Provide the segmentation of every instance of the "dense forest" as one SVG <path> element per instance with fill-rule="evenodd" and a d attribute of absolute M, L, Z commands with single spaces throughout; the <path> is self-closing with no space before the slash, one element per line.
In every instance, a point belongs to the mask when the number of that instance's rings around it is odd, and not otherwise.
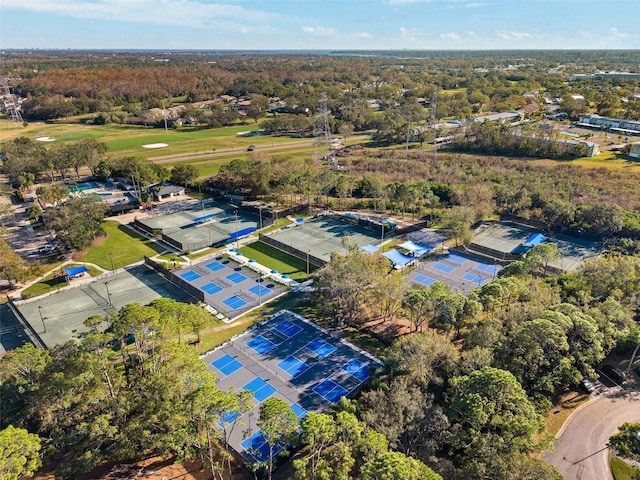
<path fill-rule="evenodd" d="M 205 53 L 141 54 L 55 54 L 6 54 L 2 73 L 11 79 L 14 92 L 28 99 L 23 106 L 25 117 L 35 119 L 51 119 L 90 113 L 107 115 L 114 110 L 134 116 L 146 109 L 162 107 L 162 102 L 176 99 L 188 103 L 214 99 L 221 95 L 250 98 L 257 95 L 281 99 L 296 112 L 315 111 L 321 92 L 328 95 L 328 106 L 337 120 L 355 124 L 356 129 L 371 128 L 366 121 L 360 125 L 348 116 L 361 109 L 361 100 L 377 99 L 383 109 L 414 104 L 417 98 L 431 99 L 436 89 L 453 92 L 439 98 L 436 118 L 464 118 L 480 111 L 504 111 L 525 106 L 527 101 L 521 94 L 538 90 L 550 98 L 564 98 L 572 117 L 587 111 L 638 120 L 640 116 L 639 102 L 625 102 L 637 86 L 637 81 L 605 78 L 566 83 L 566 78 L 573 73 L 589 73 L 595 70 L 628 70 L 639 63 L 637 52 L 582 53 L 576 57 L 573 52 L 513 52 L 501 58 L 496 52 L 478 52 L 472 56 L 462 52 L 399 58 L 379 56 L 313 55 L 209 55 Z M 569 96 L 578 92 L 586 98 L 584 104 L 576 105 Z"/>

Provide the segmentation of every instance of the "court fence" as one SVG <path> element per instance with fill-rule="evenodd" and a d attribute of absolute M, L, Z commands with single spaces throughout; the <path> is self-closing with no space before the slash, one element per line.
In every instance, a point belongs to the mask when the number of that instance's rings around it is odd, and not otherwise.
<path fill-rule="evenodd" d="M 203 291 L 197 288 L 178 276 L 162 265 L 145 256 L 144 259 L 145 264 L 151 267 L 163 276 L 170 282 L 188 293 L 198 300 L 204 303 L 205 301 L 205 295 Z"/>
<path fill-rule="evenodd" d="M 306 261 L 315 266 L 320 268 L 327 264 L 328 262 L 315 256 L 279 241 L 272 238 L 266 235 L 259 234 L 259 240 L 266 244 L 291 255 L 301 260 Z"/>
<path fill-rule="evenodd" d="M 523 256 L 515 254 L 498 251 L 486 246 L 481 245 L 473 243 L 467 248 L 469 252 L 477 254 L 481 256 L 490 258 L 490 259 L 502 264 L 507 264 L 514 261 L 520 260 Z"/>
<path fill-rule="evenodd" d="M 7 304 L 12 313 L 14 314 L 22 326 L 25 331 L 36 346 L 43 350 L 47 350 L 49 348 L 47 346 L 39 335 L 19 310 L 11 297 L 7 296 Z M 44 326 L 44 319 L 43 324 Z"/>

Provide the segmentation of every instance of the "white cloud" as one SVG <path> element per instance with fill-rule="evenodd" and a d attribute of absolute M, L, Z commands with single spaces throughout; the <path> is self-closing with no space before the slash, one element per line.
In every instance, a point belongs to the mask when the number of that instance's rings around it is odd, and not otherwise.
<path fill-rule="evenodd" d="M 612 37 L 621 38 L 630 38 L 633 36 L 627 32 L 623 32 L 614 27 L 610 29 L 610 34 Z"/>
<path fill-rule="evenodd" d="M 388 4 L 393 5 L 398 5 L 414 3 L 429 3 L 432 1 L 430 0 L 388 0 Z"/>
<path fill-rule="evenodd" d="M 504 31 L 497 31 L 496 34 L 501 38 L 506 40 L 513 39 L 519 40 L 524 39 L 532 38 L 532 37 L 529 33 L 525 32 L 511 31 L 510 32 Z"/>
<path fill-rule="evenodd" d="M 473 31 L 468 31 L 464 33 L 471 38 L 477 38 L 478 36 L 478 34 Z"/>
<path fill-rule="evenodd" d="M 335 38 L 350 39 L 370 39 L 375 37 L 368 32 L 357 32 L 349 33 L 341 32 L 335 29 L 336 28 L 318 26 L 316 27 L 306 26 L 302 26 L 302 32 L 317 36 L 330 36 Z"/>
<path fill-rule="evenodd" d="M 194 28 L 204 28 L 214 26 L 223 30 L 240 31 L 246 28 L 245 23 L 264 22 L 282 16 L 253 9 L 247 9 L 237 5 L 210 3 L 198 0 L 28 0 L 2 0 L 3 9 L 55 14 L 84 19 L 103 20 L 193 27 Z"/>
<path fill-rule="evenodd" d="M 322 27 L 320 26 L 317 27 L 303 26 L 302 29 L 303 32 L 315 35 L 322 36 L 332 36 L 336 35 L 337 31 L 333 28 Z"/>
<path fill-rule="evenodd" d="M 470 8 L 476 8 L 483 7 L 487 6 L 487 3 L 479 2 L 471 2 L 466 4 L 465 3 L 465 7 Z"/>
<path fill-rule="evenodd" d="M 354 32 L 356 33 L 348 34 L 347 37 L 352 38 L 362 38 L 371 39 L 375 36 L 368 32 Z"/>
<path fill-rule="evenodd" d="M 400 39 L 407 41 L 416 41 L 420 37 L 425 37 L 429 35 L 428 32 L 421 29 L 400 27 Z"/>
<path fill-rule="evenodd" d="M 438 35 L 442 39 L 444 39 L 455 40 L 460 38 L 460 37 L 457 33 L 453 32 L 449 32 Z"/>

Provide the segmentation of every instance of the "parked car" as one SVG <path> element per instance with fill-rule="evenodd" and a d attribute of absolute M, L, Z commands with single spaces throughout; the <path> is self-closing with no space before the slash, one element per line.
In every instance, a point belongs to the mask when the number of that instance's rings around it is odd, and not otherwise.
<path fill-rule="evenodd" d="M 247 147 L 247 151 L 250 152 L 255 150 L 255 145 L 250 145 Z"/>
<path fill-rule="evenodd" d="M 584 378 L 580 381 L 579 386 L 585 393 L 589 394 L 593 393 L 596 389 L 589 379 L 585 378 Z"/>
<path fill-rule="evenodd" d="M 606 364 L 601 367 L 600 371 L 607 377 L 611 380 L 617 383 L 623 383 L 626 379 L 626 373 L 611 365 Z"/>

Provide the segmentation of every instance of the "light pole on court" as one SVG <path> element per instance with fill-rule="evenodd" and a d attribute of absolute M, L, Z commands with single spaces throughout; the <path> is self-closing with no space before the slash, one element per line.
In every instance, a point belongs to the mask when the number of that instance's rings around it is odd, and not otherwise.
<path fill-rule="evenodd" d="M 238 248 L 238 210 L 236 210 L 234 211 L 235 221 L 235 233 L 236 247 L 236 251 Z"/>
<path fill-rule="evenodd" d="M 44 321 L 44 318 L 42 314 L 42 305 L 39 305 L 38 308 L 39 313 L 41 321 L 43 325 L 44 332 L 42 333 L 47 333 L 46 325 Z"/>
<path fill-rule="evenodd" d="M 106 290 L 106 294 L 107 292 L 109 306 L 113 306 L 112 304 L 111 295 L 109 289 L 109 283 L 108 281 L 104 283 Z"/>
<path fill-rule="evenodd" d="M 309 260 L 309 250 L 307 250 L 306 261 L 307 259 L 306 266 L 306 273 L 308 277 L 310 269 Z"/>

